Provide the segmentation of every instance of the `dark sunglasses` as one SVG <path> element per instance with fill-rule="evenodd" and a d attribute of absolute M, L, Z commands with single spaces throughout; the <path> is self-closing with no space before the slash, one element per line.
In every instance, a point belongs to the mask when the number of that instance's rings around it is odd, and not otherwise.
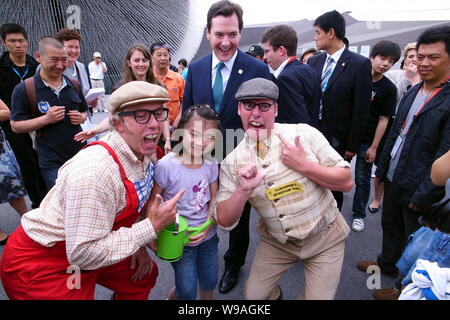
<path fill-rule="evenodd" d="M 140 124 L 144 124 L 148 123 L 152 115 L 155 117 L 156 121 L 161 122 L 167 120 L 169 112 L 168 108 L 163 107 L 155 110 L 143 110 L 125 111 L 119 112 L 118 115 L 121 116 L 134 115 L 134 118 L 136 122 Z"/>

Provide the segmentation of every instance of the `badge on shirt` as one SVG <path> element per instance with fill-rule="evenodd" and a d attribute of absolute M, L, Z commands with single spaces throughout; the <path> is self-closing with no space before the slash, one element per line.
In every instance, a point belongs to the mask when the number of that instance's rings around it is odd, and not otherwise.
<path fill-rule="evenodd" d="M 304 188 L 302 184 L 298 182 L 292 182 L 280 186 L 268 189 L 265 190 L 268 199 L 271 201 L 284 197 L 293 193 L 297 193 L 298 192 L 302 193 L 304 192 Z"/>
<path fill-rule="evenodd" d="M 38 104 L 38 108 L 40 112 L 46 114 L 50 107 L 50 104 L 46 101 L 40 101 Z"/>

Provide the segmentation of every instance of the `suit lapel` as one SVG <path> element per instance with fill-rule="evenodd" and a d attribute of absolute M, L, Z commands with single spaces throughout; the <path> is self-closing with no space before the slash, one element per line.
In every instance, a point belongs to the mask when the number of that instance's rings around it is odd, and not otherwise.
<path fill-rule="evenodd" d="M 346 68 L 349 62 L 349 58 L 348 49 L 345 49 L 340 58 L 337 62 L 336 66 L 329 81 L 327 86 L 327 90 L 328 90 L 340 75 L 345 68 Z"/>
<path fill-rule="evenodd" d="M 246 71 L 244 64 L 242 64 L 241 58 L 242 52 L 238 49 L 238 53 L 229 77 L 225 91 L 222 99 L 222 103 L 219 111 L 219 115 L 224 110 L 229 101 L 235 100 L 233 95 L 237 92 L 238 88 L 242 82 L 242 78 Z"/>
<path fill-rule="evenodd" d="M 198 88 L 205 88 L 206 92 L 208 92 L 208 104 L 212 107 L 214 107 L 214 101 L 212 87 L 212 54 L 209 54 L 206 65 L 207 67 L 205 76 L 200 78 L 201 86 Z"/>

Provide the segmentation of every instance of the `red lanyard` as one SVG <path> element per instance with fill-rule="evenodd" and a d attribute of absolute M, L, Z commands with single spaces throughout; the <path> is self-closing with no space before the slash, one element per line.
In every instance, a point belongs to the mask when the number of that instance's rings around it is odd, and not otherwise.
<path fill-rule="evenodd" d="M 446 83 L 450 81 L 450 77 L 449 77 L 446 82 L 434 91 L 432 95 L 428 98 L 426 100 L 424 103 L 414 116 L 413 119 L 415 119 L 425 106 L 436 94 L 440 92 Z M 402 131 L 403 131 L 406 125 L 406 119 L 405 119 L 402 125 L 401 130 Z M 409 127 L 407 132 L 408 134 L 409 132 Z"/>
<path fill-rule="evenodd" d="M 286 64 L 286 65 L 290 63 L 291 62 L 297 58 L 294 56 L 292 57 L 291 57 L 287 63 Z"/>

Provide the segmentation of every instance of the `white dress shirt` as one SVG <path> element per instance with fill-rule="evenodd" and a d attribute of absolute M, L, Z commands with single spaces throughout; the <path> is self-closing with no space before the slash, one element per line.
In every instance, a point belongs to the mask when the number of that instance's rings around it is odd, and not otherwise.
<path fill-rule="evenodd" d="M 224 62 L 224 66 L 221 70 L 222 77 L 223 83 L 223 92 L 225 92 L 228 81 L 230 77 L 233 66 L 237 56 L 238 51 L 236 50 L 235 54 L 228 61 Z M 218 64 L 221 62 L 216 56 L 213 51 L 212 56 L 212 68 L 211 66 L 212 74 L 212 78 L 211 87 L 212 89 L 214 84 L 216 73 L 216 69 Z"/>
<path fill-rule="evenodd" d="M 345 44 L 341 49 L 337 51 L 332 55 L 331 56 L 328 52 L 327 55 L 327 59 L 326 57 L 325 62 L 322 71 L 322 76 L 325 71 L 327 64 L 326 62 L 330 56 L 332 57 L 333 61 L 331 65 L 332 70 L 332 74 L 333 73 L 338 61 L 340 58 L 345 49 Z"/>

